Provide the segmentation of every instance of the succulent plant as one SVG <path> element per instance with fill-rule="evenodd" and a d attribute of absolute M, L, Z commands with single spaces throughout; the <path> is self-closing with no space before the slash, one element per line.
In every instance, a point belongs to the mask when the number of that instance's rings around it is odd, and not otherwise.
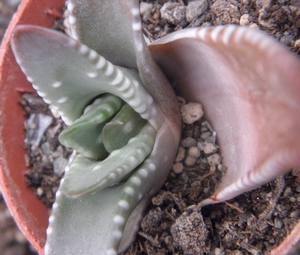
<path fill-rule="evenodd" d="M 46 254 L 76 254 L 83 248 L 86 254 L 115 254 L 126 249 L 133 239 L 144 209 L 148 201 L 164 182 L 176 153 L 180 136 L 180 119 L 176 97 L 166 78 L 152 58 L 142 36 L 138 1 L 83 1 L 73 0 L 68 3 L 70 21 L 75 39 L 56 31 L 35 26 L 21 25 L 15 28 L 12 38 L 12 47 L 17 61 L 33 86 L 44 100 L 57 110 L 68 127 L 60 136 L 60 141 L 75 150 L 57 194 L 47 233 Z M 92 22 L 85 15 L 91 11 L 92 21 L 102 25 L 90 29 L 85 28 Z M 116 13 L 122 13 L 112 21 L 107 17 L 112 17 Z M 171 101 L 165 105 L 165 98 Z M 82 246 L 82 240 L 89 240 Z M 90 4 L 96 7 L 90 9 Z M 149 182 L 150 178 L 156 182 Z"/>
<path fill-rule="evenodd" d="M 207 116 L 216 129 L 227 169 L 227 173 L 214 196 L 202 202 L 201 206 L 211 203 L 220 202 L 262 185 L 296 166 L 300 166 L 300 119 L 298 115 L 300 108 L 300 63 L 293 55 L 277 43 L 256 31 L 234 26 L 198 29 L 194 28 L 176 32 L 156 42 L 148 47 L 143 38 L 139 13 L 139 1 L 135 0 L 69 0 L 68 5 L 73 39 L 57 31 L 29 25 L 21 25 L 16 27 L 10 41 L 17 61 L 33 86 L 44 99 L 56 109 L 69 127 L 60 135 L 60 141 L 75 150 L 60 186 L 49 222 L 45 254 L 102 254 L 113 255 L 125 251 L 134 239 L 144 210 L 151 196 L 156 193 L 165 180 L 176 153 L 180 137 L 180 119 L 176 96 L 168 80 L 172 83 L 176 92 L 191 101 L 199 101 L 204 105 Z"/>

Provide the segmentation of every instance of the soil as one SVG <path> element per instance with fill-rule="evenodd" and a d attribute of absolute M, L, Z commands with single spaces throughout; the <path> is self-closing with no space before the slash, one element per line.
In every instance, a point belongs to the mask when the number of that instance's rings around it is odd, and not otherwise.
<path fill-rule="evenodd" d="M 212 194 L 215 186 L 226 169 L 222 164 L 215 133 L 209 123 L 202 117 L 193 124 L 183 124 L 182 139 L 178 154 L 166 183 L 152 200 L 143 220 L 135 242 L 131 246 L 126 255 L 141 254 L 246 254 L 267 254 L 282 241 L 300 218 L 300 173 L 296 170 L 258 189 L 244 194 L 228 202 L 204 207 L 200 213 L 195 211 L 190 207 Z M 296 54 L 300 54 L 300 0 L 244 0 L 238 1 L 213 0 L 188 1 L 180 0 L 174 1 L 166 0 L 142 1 L 143 32 L 150 42 L 174 31 L 189 27 L 210 26 L 226 24 L 248 25 L 254 29 L 258 29 L 274 37 Z M 57 135 L 65 127 L 58 115 L 47 106 L 40 98 L 33 94 L 24 94 L 21 103 L 31 122 L 26 122 L 29 172 L 25 176 L 26 183 L 33 188 L 35 193 L 47 206 L 51 206 L 70 151 L 58 143 Z M 2 201 L 0 208 L 0 254 L 15 254 L 26 255 L 33 254 L 21 233 L 17 231 Z M 51 121 L 42 137 L 35 137 L 36 122 L 44 119 L 45 115 L 50 117 Z M 21 245 L 23 252 L 11 252 Z M 14 233 L 9 239 L 7 233 Z M 299 250 L 289 254 L 299 254 Z M 60 21 L 57 26 L 62 27 Z"/>

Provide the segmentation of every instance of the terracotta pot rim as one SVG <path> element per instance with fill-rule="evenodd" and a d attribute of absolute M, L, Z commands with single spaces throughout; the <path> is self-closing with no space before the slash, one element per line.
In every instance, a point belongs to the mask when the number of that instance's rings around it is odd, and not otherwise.
<path fill-rule="evenodd" d="M 25 76 L 21 71 L 12 53 L 10 45 L 10 36 L 15 26 L 19 24 L 32 24 L 46 27 L 50 27 L 54 24 L 55 17 L 47 14 L 47 9 L 61 11 L 65 4 L 65 0 L 41 0 L 37 1 L 33 0 L 23 0 L 20 5 L 5 33 L 1 46 L 0 55 L 0 112 L 1 116 L 0 121 L 0 184 L 3 196 L 10 211 L 18 226 L 25 236 L 31 243 L 38 252 L 42 255 L 45 241 L 49 215 L 48 210 L 44 204 L 37 198 L 31 188 L 28 188 L 25 183 L 24 174 L 27 169 L 25 159 L 26 152 L 24 148 L 24 142 L 25 134 L 23 130 L 23 125 L 25 118 L 22 108 L 18 103 L 21 96 L 17 89 L 32 90 L 31 84 L 27 81 Z"/>

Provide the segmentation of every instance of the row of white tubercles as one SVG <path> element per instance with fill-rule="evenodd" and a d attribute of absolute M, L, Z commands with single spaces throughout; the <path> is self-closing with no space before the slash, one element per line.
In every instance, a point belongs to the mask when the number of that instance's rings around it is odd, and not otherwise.
<path fill-rule="evenodd" d="M 62 193 L 58 190 L 55 195 L 55 201 L 52 207 L 52 211 L 48 221 L 50 222 L 46 231 L 47 236 L 47 240 L 49 240 L 49 236 L 51 235 L 53 231 L 52 226 L 54 224 L 56 211 L 57 211 L 59 206 L 58 202 Z M 69 167 L 71 163 L 74 159 L 77 153 L 74 150 L 73 152 L 69 159 L 69 162 L 66 168 L 65 167 L 65 172 L 68 172 L 70 169 L 70 167 Z M 48 255 L 50 247 L 47 241 L 44 248 L 45 255 Z M 64 178 L 62 178 L 60 184 L 61 185 L 64 180 Z"/>
<path fill-rule="evenodd" d="M 94 166 L 89 170 L 88 168 L 86 174 L 90 171 L 96 171 L 102 175 L 103 171 L 107 172 L 105 177 L 98 181 L 98 178 L 93 175 L 87 185 L 92 186 L 94 190 L 95 186 L 90 184 L 95 184 L 97 181 L 97 188 L 93 192 L 115 184 L 118 180 L 131 171 L 140 164 L 141 164 L 151 151 L 153 147 L 154 142 L 156 133 L 148 122 L 148 128 L 141 134 L 129 140 L 128 144 L 135 143 L 130 156 L 126 157 L 123 161 L 119 162 L 118 166 L 114 169 L 109 169 L 110 163 L 116 161 L 116 156 L 122 153 L 122 149 L 113 151 L 108 158 Z M 65 178 L 69 177 L 67 181 L 61 183 L 61 185 L 67 185 L 65 190 L 63 186 L 63 192 L 67 197 L 71 197 L 76 198 L 88 192 L 92 192 L 88 188 L 80 193 L 76 189 L 73 184 L 71 188 L 67 188 L 71 186 L 66 182 L 68 181 L 73 180 L 70 176 L 70 174 L 78 175 L 78 171 L 71 171 L 65 174 Z M 71 169 L 78 167 L 78 164 L 75 159 L 70 166 Z M 153 131 L 150 133 L 149 127 Z M 74 193 L 70 193 L 69 190 L 73 191 Z M 71 183 L 75 183 L 74 181 Z"/>
<path fill-rule="evenodd" d="M 74 15 L 73 16 L 74 7 L 73 3 L 70 1 L 69 0 L 67 4 L 68 16 L 68 20 L 70 27 L 72 39 L 73 37 L 76 40 L 80 39 L 79 38 L 78 34 L 77 33 L 75 28 L 76 24 L 76 19 Z"/>
<path fill-rule="evenodd" d="M 98 75 L 105 76 L 109 81 L 109 85 L 105 86 L 102 82 L 102 86 L 100 89 L 106 92 L 114 94 L 121 98 L 133 108 L 136 112 L 140 114 L 142 118 L 146 119 L 158 130 L 160 124 L 156 123 L 162 123 L 163 117 L 159 116 L 157 108 L 152 97 L 144 87 L 141 82 L 137 80 L 134 76 L 133 71 L 129 71 L 123 68 L 114 66 L 114 65 L 101 56 L 97 54 L 97 52 L 89 48 L 83 44 L 79 44 L 78 52 L 83 56 L 88 58 L 90 62 L 95 66 L 96 72 L 87 73 L 87 76 L 92 79 L 98 78 Z"/>
<path fill-rule="evenodd" d="M 208 44 L 215 43 L 220 47 L 221 45 L 234 47 L 235 44 L 244 45 L 245 49 L 249 51 L 249 46 L 256 47 L 258 51 L 262 52 L 265 56 L 264 60 L 269 57 L 275 56 L 280 54 L 281 48 L 278 44 L 274 43 L 274 39 L 270 38 L 262 33 L 254 29 L 250 29 L 247 27 L 241 26 L 230 25 L 226 26 L 220 26 L 195 29 L 188 29 L 184 31 L 180 34 L 178 34 L 178 38 L 197 38 L 201 41 Z M 263 65 L 261 59 L 257 58 L 257 62 L 251 65 L 256 68 L 256 73 L 262 73 L 262 77 L 268 77 L 268 80 L 274 80 L 275 84 L 279 78 L 277 73 L 273 71 L 271 65 Z"/>
<path fill-rule="evenodd" d="M 130 215 L 132 211 L 136 206 L 141 199 L 143 195 L 140 191 L 141 188 L 145 182 L 150 181 L 146 179 L 157 169 L 155 165 L 151 159 L 147 159 L 141 167 L 131 176 L 127 182 L 123 192 L 122 198 L 118 202 L 118 206 L 116 214 L 113 216 L 114 228 L 113 232 L 111 233 L 112 239 L 108 249 L 105 255 L 118 255 L 117 250 L 120 242 L 123 236 L 123 232 L 126 222 Z M 132 231 L 135 231 L 138 226 L 131 226 Z"/>
<path fill-rule="evenodd" d="M 111 171 L 110 170 L 110 174 L 100 182 L 98 186 L 103 185 L 107 182 L 111 182 L 118 179 L 126 174 L 143 161 L 146 157 L 151 151 L 152 150 L 155 138 L 155 135 L 152 136 L 148 134 L 142 134 L 143 137 L 139 136 L 137 136 L 133 138 L 128 141 L 128 144 L 136 142 L 140 142 L 136 146 L 132 152 L 132 155 L 126 158 L 124 162 L 122 162 L 122 165 Z M 102 162 L 106 162 L 110 160 L 110 159 L 114 160 L 114 156 L 115 156 L 123 152 L 120 150 L 114 150 L 110 155 L 110 156 L 93 168 L 93 171 L 98 171 L 100 170 L 102 166 Z M 150 124 L 145 124 L 148 125 Z"/>
<path fill-rule="evenodd" d="M 103 57 L 99 56 L 97 52 L 91 49 L 84 45 L 82 45 L 78 51 L 83 55 L 88 56 L 89 60 L 95 64 L 97 70 L 104 69 L 104 73 L 107 77 L 111 76 L 112 79 L 111 84 L 117 86 L 117 90 L 123 94 L 117 94 L 128 103 L 134 110 L 140 114 L 143 119 L 148 119 L 153 126 L 158 130 L 157 124 L 153 124 L 162 121 L 158 121 L 157 110 L 155 104 L 153 104 L 153 99 L 149 93 L 142 87 L 138 81 L 134 80 L 129 80 L 120 69 L 114 67 L 110 62 L 106 61 Z M 74 27 L 76 20 L 75 16 L 73 14 L 74 6 L 70 1 L 67 6 L 69 13 L 69 20 L 71 27 L 72 33 L 72 37 L 78 41 L 78 36 Z M 141 24 L 138 18 L 134 18 L 132 26 L 133 31 L 141 31 Z M 140 52 L 143 50 L 143 44 L 139 39 L 136 46 Z M 136 17 L 139 13 L 139 8 L 133 8 L 131 13 Z M 91 78 L 97 78 L 97 73 L 92 72 L 87 74 Z M 156 121 L 152 121 L 149 119 L 153 119 L 156 118 Z M 97 60 L 97 63 L 93 62 Z M 137 94 L 142 93 L 139 95 L 134 95 Z"/>

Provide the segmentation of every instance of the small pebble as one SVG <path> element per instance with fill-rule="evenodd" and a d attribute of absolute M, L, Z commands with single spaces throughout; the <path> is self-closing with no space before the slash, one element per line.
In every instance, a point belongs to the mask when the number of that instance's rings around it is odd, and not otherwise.
<path fill-rule="evenodd" d="M 293 218 L 299 218 L 300 214 L 300 211 L 298 210 L 296 211 L 294 211 L 290 213 L 290 217 Z"/>
<path fill-rule="evenodd" d="M 185 156 L 185 150 L 181 145 L 178 149 L 177 155 L 175 159 L 175 162 L 179 162 L 183 160 Z"/>
<path fill-rule="evenodd" d="M 216 153 L 214 154 L 210 155 L 212 156 L 207 157 L 207 160 L 210 165 L 220 165 L 222 159 L 221 155 L 220 155 Z"/>
<path fill-rule="evenodd" d="M 182 173 L 183 169 L 183 164 L 180 162 L 176 162 L 178 163 L 173 164 L 172 169 L 173 172 L 177 174 L 178 174 Z"/>
<path fill-rule="evenodd" d="M 217 168 L 219 171 L 223 171 L 224 170 L 224 166 L 221 164 L 219 164 Z"/>
<path fill-rule="evenodd" d="M 254 29 L 258 29 L 259 31 L 259 26 L 255 23 L 254 23 L 250 25 L 249 28 Z"/>
<path fill-rule="evenodd" d="M 188 166 L 194 166 L 196 162 L 196 158 L 189 156 L 187 156 L 185 160 L 185 164 Z"/>
<path fill-rule="evenodd" d="M 42 144 L 41 147 L 42 152 L 46 155 L 50 155 L 51 154 L 50 145 L 48 142 L 46 142 Z"/>
<path fill-rule="evenodd" d="M 196 158 L 200 157 L 201 153 L 200 154 L 200 149 L 197 147 L 190 147 L 188 150 L 188 155 L 192 157 Z"/>
<path fill-rule="evenodd" d="M 215 143 L 215 139 L 212 135 L 204 139 L 204 142 L 207 143 Z"/>
<path fill-rule="evenodd" d="M 250 15 L 249 14 L 245 14 L 241 16 L 240 21 L 240 25 L 243 26 L 251 24 L 250 23 L 250 19 L 249 21 Z"/>
<path fill-rule="evenodd" d="M 168 2 L 164 4 L 160 11 L 161 15 L 161 17 L 167 21 L 169 23 L 177 26 L 178 25 L 184 25 L 185 18 L 186 14 L 186 8 L 185 6 L 180 4 L 181 3 L 174 3 Z"/>
<path fill-rule="evenodd" d="M 203 116 L 203 112 L 202 105 L 198 103 L 192 103 L 192 102 L 185 105 L 181 106 L 180 110 L 182 118 L 184 123 L 188 124 L 192 124 Z"/>
<path fill-rule="evenodd" d="M 289 196 L 293 194 L 293 192 L 291 188 L 292 187 L 288 187 L 284 190 L 283 195 L 285 197 Z"/>
<path fill-rule="evenodd" d="M 140 5 L 140 15 L 143 16 L 144 20 L 148 20 L 147 19 L 153 7 L 153 4 L 149 3 L 141 2 Z"/>
<path fill-rule="evenodd" d="M 200 181 L 196 181 L 192 183 L 191 186 L 192 187 L 200 187 L 201 183 Z"/>
<path fill-rule="evenodd" d="M 200 150 L 200 151 L 204 151 L 205 144 L 201 142 L 199 142 L 198 141 L 197 146 Z"/>
<path fill-rule="evenodd" d="M 203 187 L 203 191 L 206 195 L 210 190 L 210 188 L 209 187 L 205 187 L 204 189 Z"/>
<path fill-rule="evenodd" d="M 215 153 L 218 149 L 218 148 L 215 144 L 209 143 L 205 143 L 204 148 L 204 153 L 206 154 L 210 154 Z"/>
<path fill-rule="evenodd" d="M 26 134 L 25 143 L 33 145 L 38 146 L 46 130 L 50 125 L 52 122 L 52 117 L 44 114 L 33 114 L 35 113 L 31 114 L 27 121 L 26 120 L 27 127 L 31 127 L 27 130 Z"/>
<path fill-rule="evenodd" d="M 209 137 L 210 135 L 211 137 L 211 132 L 206 132 L 202 133 L 200 137 L 202 138 L 200 139 L 205 139 Z"/>
<path fill-rule="evenodd" d="M 274 224 L 277 229 L 281 229 L 283 227 L 283 223 L 281 219 L 277 217 L 276 217 L 274 221 Z"/>
<path fill-rule="evenodd" d="M 194 147 L 192 146 L 197 146 L 197 142 L 194 138 L 190 137 L 188 137 L 184 139 L 181 141 L 181 146 L 187 148 Z"/>
<path fill-rule="evenodd" d="M 61 175 L 63 172 L 64 174 L 65 168 L 68 164 L 68 160 L 62 157 L 59 157 L 54 160 L 53 165 L 54 172 L 58 174 L 59 175 Z"/>
<path fill-rule="evenodd" d="M 273 238 L 272 237 L 269 241 L 270 244 L 274 244 L 275 243 L 275 239 Z"/>
<path fill-rule="evenodd" d="M 214 253 L 214 255 L 222 255 L 223 253 L 223 252 L 221 248 L 215 248 Z"/>
<path fill-rule="evenodd" d="M 188 22 L 190 22 L 202 15 L 207 9 L 208 5 L 207 0 L 197 0 L 195 1 L 189 2 L 189 3 L 186 9 L 186 18 Z"/>
<path fill-rule="evenodd" d="M 44 188 L 40 187 L 36 189 L 38 190 L 36 191 L 38 196 L 42 196 L 43 194 L 43 189 Z"/>

